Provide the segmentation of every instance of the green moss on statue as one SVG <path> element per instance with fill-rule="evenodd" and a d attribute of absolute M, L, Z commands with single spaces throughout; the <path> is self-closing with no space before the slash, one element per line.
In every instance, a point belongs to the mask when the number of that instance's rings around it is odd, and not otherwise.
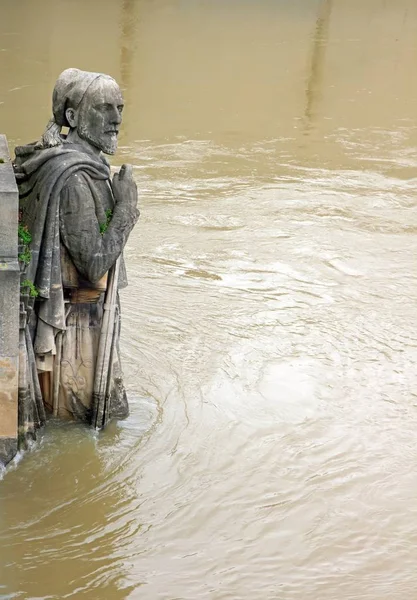
<path fill-rule="evenodd" d="M 100 225 L 100 232 L 103 236 L 107 230 L 110 223 L 111 219 L 113 215 L 112 209 L 107 209 L 105 212 L 106 218 L 106 222 L 101 224 Z"/>
<path fill-rule="evenodd" d="M 32 237 L 28 229 L 28 227 L 21 224 L 19 224 L 18 227 L 18 235 L 19 239 L 23 244 L 28 245 L 32 242 Z"/>
<path fill-rule="evenodd" d="M 39 292 L 35 285 L 31 281 L 26 279 L 21 284 L 22 291 L 23 290 L 28 289 L 29 295 L 30 297 L 34 298 L 38 297 L 39 293 Z"/>

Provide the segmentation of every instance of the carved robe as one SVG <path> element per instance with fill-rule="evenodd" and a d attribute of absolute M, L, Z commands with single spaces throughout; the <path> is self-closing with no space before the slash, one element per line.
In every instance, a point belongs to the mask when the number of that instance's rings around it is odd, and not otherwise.
<path fill-rule="evenodd" d="M 30 371 L 39 373 L 44 404 L 59 415 L 89 422 L 91 418 L 93 386 L 99 338 L 103 313 L 103 300 L 107 272 L 121 254 L 130 232 L 138 217 L 137 211 L 120 202 L 116 204 L 112 192 L 109 165 L 103 156 L 87 153 L 83 146 L 65 143 L 57 148 L 37 149 L 33 144 L 16 149 L 15 173 L 19 188 L 22 220 L 32 234 L 31 255 L 27 276 L 40 291 L 29 322 L 30 338 L 36 363 L 36 370 L 32 367 Z M 125 417 L 129 412 L 121 373 L 119 355 L 120 316 L 116 310 L 116 327 L 113 376 L 111 388 L 110 417 Z M 127 286 L 124 264 L 121 257 L 119 288 Z M 107 225 L 107 210 L 112 210 L 112 218 Z"/>

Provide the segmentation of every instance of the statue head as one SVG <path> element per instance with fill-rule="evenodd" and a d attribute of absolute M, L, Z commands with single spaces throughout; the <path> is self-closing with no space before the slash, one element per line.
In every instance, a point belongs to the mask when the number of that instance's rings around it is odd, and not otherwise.
<path fill-rule="evenodd" d="M 62 143 L 61 129 L 64 125 L 70 129 L 70 137 L 77 139 L 77 137 L 89 144 L 94 148 L 107 154 L 114 154 L 117 148 L 117 138 L 122 119 L 123 99 L 119 86 L 114 79 L 107 75 L 83 71 L 76 69 L 67 69 L 61 74 L 56 82 L 53 94 L 53 118 L 48 125 L 47 129 L 41 141 L 41 147 L 51 147 Z"/>

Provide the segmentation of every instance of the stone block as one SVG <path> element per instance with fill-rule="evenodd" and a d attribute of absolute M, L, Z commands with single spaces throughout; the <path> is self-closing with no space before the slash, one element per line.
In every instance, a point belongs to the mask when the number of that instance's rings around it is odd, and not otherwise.
<path fill-rule="evenodd" d="M 18 192 L 10 159 L 5 136 L 0 135 L 0 284 L 0 463 L 5 464 L 12 459 L 17 450 L 18 387 L 19 343 L 19 315 L 20 277 L 17 250 L 18 200 Z"/>
<path fill-rule="evenodd" d="M 0 135 L 0 213 L 1 217 L 0 228 L 0 257 L 17 258 L 17 233 L 18 209 L 18 192 L 12 166 L 10 161 L 7 143 L 4 135 Z"/>

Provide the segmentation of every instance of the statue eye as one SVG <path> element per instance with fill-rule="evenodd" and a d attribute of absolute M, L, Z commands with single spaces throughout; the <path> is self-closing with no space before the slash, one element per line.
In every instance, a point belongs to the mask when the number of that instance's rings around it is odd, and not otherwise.
<path fill-rule="evenodd" d="M 124 105 L 119 105 L 117 108 L 119 112 L 120 116 L 122 114 L 124 107 Z"/>
<path fill-rule="evenodd" d="M 101 113 L 105 113 L 108 109 L 109 104 L 103 103 L 105 104 L 99 104 L 94 107 L 95 109 L 96 110 Z"/>

